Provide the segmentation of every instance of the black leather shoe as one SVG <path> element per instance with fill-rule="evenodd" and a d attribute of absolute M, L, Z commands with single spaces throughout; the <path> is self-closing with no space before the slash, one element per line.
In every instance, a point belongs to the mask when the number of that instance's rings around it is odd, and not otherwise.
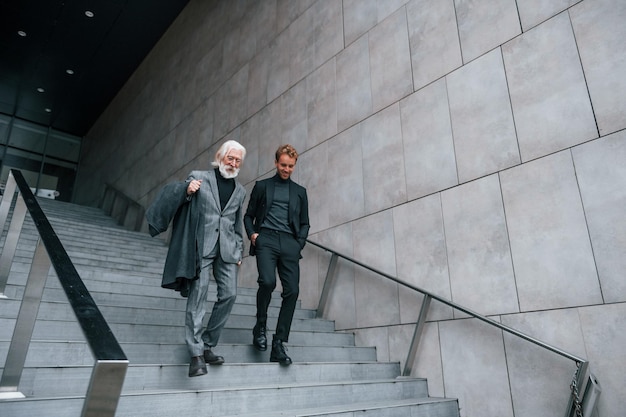
<path fill-rule="evenodd" d="M 193 377 L 200 376 L 204 375 L 208 373 L 206 365 L 203 356 L 195 356 L 191 358 L 189 369 L 189 377 Z"/>
<path fill-rule="evenodd" d="M 210 365 L 220 365 L 224 363 L 224 359 L 222 356 L 216 355 L 210 350 L 212 349 L 208 349 L 204 350 L 204 361 Z"/>
<path fill-rule="evenodd" d="M 266 326 L 263 324 L 257 324 L 253 329 L 253 344 L 256 349 L 260 351 L 267 351 L 267 347 Z"/>
<path fill-rule="evenodd" d="M 290 365 L 292 362 L 291 358 L 286 354 L 286 349 L 283 344 L 281 340 L 274 337 L 272 343 L 272 348 L 270 356 L 270 362 L 277 362 L 283 365 Z"/>

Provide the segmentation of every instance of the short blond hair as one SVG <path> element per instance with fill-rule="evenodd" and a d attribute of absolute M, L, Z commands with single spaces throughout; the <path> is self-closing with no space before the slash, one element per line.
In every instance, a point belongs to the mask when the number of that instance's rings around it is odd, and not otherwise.
<path fill-rule="evenodd" d="M 288 144 L 284 144 L 279 147 L 276 152 L 275 157 L 275 161 L 279 161 L 281 155 L 284 154 L 288 155 L 290 158 L 294 158 L 297 162 L 298 157 L 298 153 L 294 147 L 292 145 Z"/>

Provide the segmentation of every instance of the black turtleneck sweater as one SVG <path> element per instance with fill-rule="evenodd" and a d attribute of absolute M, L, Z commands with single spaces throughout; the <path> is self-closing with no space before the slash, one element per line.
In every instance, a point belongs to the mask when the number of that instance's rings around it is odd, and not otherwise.
<path fill-rule="evenodd" d="M 223 210 L 230 198 L 235 188 L 235 179 L 233 178 L 229 179 L 225 179 L 220 173 L 218 168 L 215 168 L 215 173 L 217 181 L 218 188 L 220 200 L 221 209 Z"/>
<path fill-rule="evenodd" d="M 273 177 L 274 185 L 274 194 L 272 204 L 262 225 L 264 227 L 271 229 L 290 233 L 288 216 L 289 202 L 289 179 L 284 180 L 277 174 Z"/>

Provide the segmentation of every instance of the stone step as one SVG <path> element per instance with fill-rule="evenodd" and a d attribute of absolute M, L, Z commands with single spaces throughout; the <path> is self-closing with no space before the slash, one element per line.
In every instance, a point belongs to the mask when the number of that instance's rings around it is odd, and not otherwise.
<path fill-rule="evenodd" d="M 281 384 L 334 382 L 356 380 L 370 380 L 393 379 L 399 374 L 399 363 L 356 362 L 304 362 L 291 364 L 287 373 L 276 363 L 225 363 L 224 365 L 208 367 L 209 373 L 207 377 L 188 378 L 188 364 L 147 364 L 143 365 L 135 364 L 129 365 L 124 384 L 124 392 L 131 392 L 172 388 L 194 390 L 265 384 L 270 380 Z M 31 367 L 25 368 L 18 390 L 25 395 L 38 397 L 83 395 L 92 373 L 92 366 L 67 366 Z M 63 384 L 55 383 L 62 380 Z"/>
<path fill-rule="evenodd" d="M 111 291 L 107 291 L 107 284 L 103 284 L 101 291 L 96 291 L 92 288 L 96 285 L 90 281 L 85 284 L 94 300 L 98 305 L 107 306 L 118 306 L 123 307 L 130 306 L 143 308 L 166 309 L 185 311 L 186 299 L 176 292 L 155 286 L 144 287 L 144 294 L 130 292 L 137 289 L 134 285 L 128 284 L 121 288 L 127 290 L 128 294 L 122 294 L 115 292 L 120 290 L 120 285 L 112 285 L 108 287 Z M 58 282 L 53 281 L 57 278 L 49 278 L 42 297 L 42 301 L 67 303 L 67 296 Z M 250 307 L 254 307 L 252 315 L 256 313 L 256 299 L 255 290 L 247 288 L 239 288 L 235 306 L 243 306 L 250 313 Z M 24 292 L 24 286 L 8 284 L 4 294 L 10 299 L 21 300 Z M 281 299 L 279 294 L 274 294 L 270 303 L 270 314 L 280 307 Z M 311 317 L 315 315 L 314 310 L 302 310 L 298 301 L 295 315 L 302 317 Z M 208 294 L 208 303 L 214 302 L 216 298 L 215 285 L 211 285 Z M 23 279 L 26 280 L 26 274 Z"/>
<path fill-rule="evenodd" d="M 109 323 L 111 330 L 119 342 L 165 343 L 182 340 L 184 336 L 184 326 L 182 322 L 178 326 L 164 325 L 123 324 Z M 335 333 L 325 329 L 316 330 L 317 325 L 309 323 L 311 320 L 300 320 L 294 319 L 290 339 L 291 343 L 327 345 L 353 345 L 349 334 Z M 76 321 L 48 321 L 39 319 L 33 331 L 33 340 L 66 341 L 82 341 L 83 335 L 80 327 Z M 242 327 L 230 327 L 239 321 L 237 317 L 233 317 L 224 328 L 220 339 L 222 343 L 228 342 L 235 343 L 250 343 L 252 339 L 252 329 L 254 322 L 248 318 L 244 319 L 253 325 Z M 15 321 L 14 319 L 0 319 L 0 340 L 10 340 Z M 275 327 L 275 321 L 268 321 L 268 333 L 272 334 Z"/>
<path fill-rule="evenodd" d="M 144 324 L 177 325 L 184 322 L 184 307 L 177 309 L 130 307 L 99 304 L 99 308 L 106 320 L 110 323 L 125 323 Z M 48 320 L 73 321 L 75 317 L 74 313 L 67 303 L 42 301 L 39 310 L 39 317 L 44 317 Z M 257 308 L 251 304 L 244 304 L 236 302 L 232 309 L 233 324 L 235 316 L 239 319 L 236 327 L 248 327 L 251 323 L 254 324 L 254 316 Z M 0 318 L 16 318 L 21 301 L 13 299 L 5 299 L 3 308 L 0 312 Z M 294 318 L 299 320 L 315 318 L 315 312 L 311 310 L 296 309 Z M 276 306 L 268 309 L 269 319 L 270 326 L 278 315 L 280 307 Z M 207 302 L 207 312 L 211 311 L 213 302 Z"/>
<path fill-rule="evenodd" d="M 49 218 L 50 224 L 63 242 L 63 237 L 70 238 L 74 238 L 80 241 L 86 241 L 86 237 L 92 237 L 95 242 L 103 242 L 110 241 L 130 244 L 133 245 L 144 245 L 156 247 L 161 247 L 165 246 L 164 240 L 157 237 L 152 237 L 146 233 L 127 230 L 119 227 L 110 227 L 104 226 L 94 223 L 87 223 L 61 219 L 57 218 Z M 31 218 L 27 215 L 24 220 L 23 231 L 30 235 L 38 233 L 36 228 Z"/>
<path fill-rule="evenodd" d="M 83 265 L 98 269 L 130 271 L 137 270 L 160 276 L 162 272 L 167 253 L 165 248 L 160 252 L 153 248 L 149 248 L 143 245 L 133 247 L 123 244 L 108 242 L 99 247 L 92 243 L 88 247 L 86 242 L 81 244 L 71 245 L 63 245 L 66 253 L 78 269 Z M 29 263 L 32 258 L 37 240 L 36 238 L 31 240 L 21 237 L 15 252 L 15 261 Z"/>
<path fill-rule="evenodd" d="M 426 381 L 418 378 L 399 378 L 389 380 L 313 383 L 293 383 L 275 384 L 263 383 L 232 387 L 222 387 L 211 389 L 184 389 L 186 388 L 146 390 L 122 393 L 115 417 L 144 417 L 186 415 L 194 415 L 201 409 L 215 417 L 237 416 L 245 413 L 267 413 L 288 408 L 295 413 L 300 409 L 309 409 L 320 406 L 325 407 L 340 406 L 344 408 L 356 403 L 415 399 L 428 397 Z M 66 416 L 79 415 L 82 409 L 83 397 L 69 397 L 43 398 L 33 401 L 21 399 L 4 401 L 2 405 L 6 415 L 48 415 L 49 410 L 54 410 L 56 414 Z"/>
<path fill-rule="evenodd" d="M 237 417 L 330 417 L 358 417 L 362 416 L 373 417 L 459 417 L 459 411 L 458 400 L 430 397 L 413 399 L 397 400 L 363 401 L 347 404 L 327 406 L 323 405 L 307 409 L 285 410 L 278 410 L 266 412 L 237 414 Z"/>
<path fill-rule="evenodd" d="M 94 359 L 86 341 L 76 341 L 52 340 L 48 341 L 32 340 L 26 359 L 26 367 L 88 365 L 93 366 Z M 130 363 L 135 364 L 189 364 L 189 354 L 181 334 L 178 338 L 163 343 L 119 342 Z M 376 361 L 376 350 L 372 347 L 346 346 L 300 345 L 292 344 L 290 339 L 290 343 L 286 344 L 288 354 L 295 363 L 310 362 L 338 362 L 361 361 Z M 270 349 L 264 352 L 257 351 L 251 344 L 251 336 L 248 343 L 230 343 L 220 342 L 214 350 L 216 354 L 224 356 L 227 363 L 269 363 Z M 0 340 L 0 363 L 4 363 L 7 355 L 9 342 Z"/>

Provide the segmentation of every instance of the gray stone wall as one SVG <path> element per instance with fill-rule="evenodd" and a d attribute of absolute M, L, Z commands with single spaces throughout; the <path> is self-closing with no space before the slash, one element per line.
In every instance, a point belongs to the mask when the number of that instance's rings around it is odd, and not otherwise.
<path fill-rule="evenodd" d="M 299 0 L 223 1 L 192 0 L 85 139 L 76 193 L 78 203 L 98 205 L 105 181 L 147 207 L 163 184 L 209 164 L 218 145 L 225 139 L 237 139 L 249 149 L 240 177 L 249 191 L 255 180 L 273 174 L 273 152 L 280 143 L 292 143 L 301 153 L 294 179 L 308 188 L 311 210 L 311 238 L 385 272 L 589 360 L 603 388 L 597 414 L 602 417 L 622 416 L 626 369 L 626 255 L 626 2 L 619 0 Z M 462 416 L 507 417 L 550 417 L 565 413 L 573 363 L 433 302 L 413 375 L 428 377 L 431 395 L 459 397 Z M 378 346 L 378 359 L 404 361 L 421 301 L 416 295 L 373 274 L 340 261 L 339 280 L 332 292 L 330 314 L 338 328 L 356 332 L 359 343 Z M 304 305 L 315 308 L 329 257 L 309 245 L 304 252 L 301 298 Z M 255 260 L 247 258 L 240 275 L 240 284 L 255 287 Z"/>

